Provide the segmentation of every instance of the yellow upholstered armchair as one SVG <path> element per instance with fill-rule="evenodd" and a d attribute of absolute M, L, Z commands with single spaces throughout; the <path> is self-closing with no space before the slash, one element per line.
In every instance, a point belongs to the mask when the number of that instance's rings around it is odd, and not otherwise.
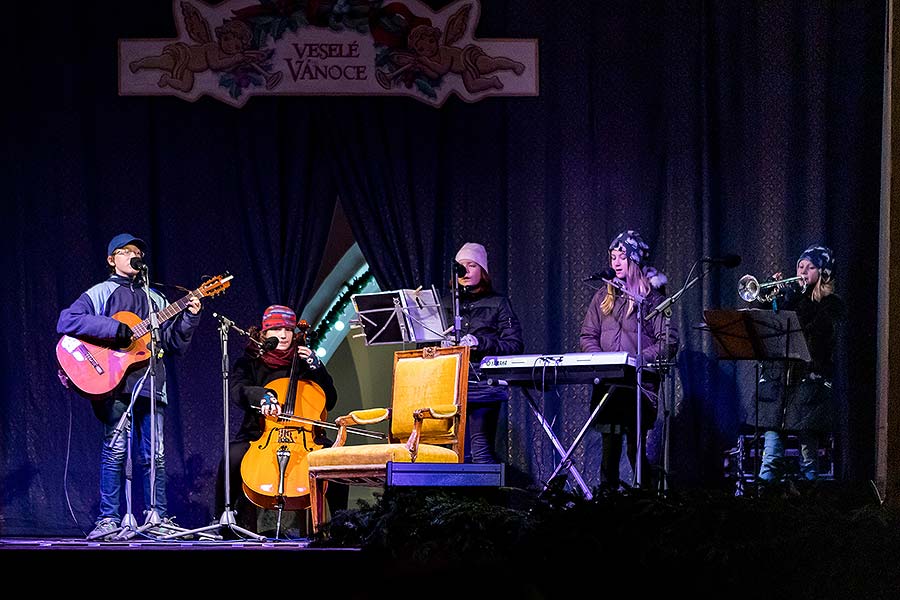
<path fill-rule="evenodd" d="M 394 352 L 391 407 L 357 410 L 335 420 L 340 428 L 334 446 L 310 452 L 308 456 L 312 526 L 316 532 L 325 519 L 325 488 L 328 481 L 358 486 L 381 486 L 386 483 L 388 462 L 462 463 L 464 459 L 465 414 L 469 349 L 466 345 L 446 348 L 427 347 L 422 349 Z M 344 445 L 347 439 L 347 427 L 375 424 L 389 419 L 388 443 Z"/>

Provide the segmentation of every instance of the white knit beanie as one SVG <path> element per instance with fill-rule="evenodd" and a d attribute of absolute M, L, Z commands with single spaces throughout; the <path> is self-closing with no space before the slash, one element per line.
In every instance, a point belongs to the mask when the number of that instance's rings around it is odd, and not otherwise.
<path fill-rule="evenodd" d="M 456 255 L 455 260 L 460 263 L 465 260 L 470 260 L 476 263 L 482 267 L 487 274 L 489 271 L 486 250 L 482 244 L 469 242 L 462 246 Z"/>

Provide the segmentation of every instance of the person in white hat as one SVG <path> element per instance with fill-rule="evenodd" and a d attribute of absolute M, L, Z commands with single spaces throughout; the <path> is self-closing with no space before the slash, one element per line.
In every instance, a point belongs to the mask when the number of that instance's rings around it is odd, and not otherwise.
<path fill-rule="evenodd" d="M 85 291 L 72 305 L 61 311 L 57 326 L 58 334 L 108 342 L 107 346 L 127 352 L 132 347 L 136 352 L 140 347 L 130 326 L 112 315 L 125 320 L 118 313 L 130 313 L 134 324 L 149 317 L 151 309 L 142 282 L 142 273 L 137 262 L 146 260 L 148 246 L 143 240 L 126 232 L 112 237 L 107 247 L 106 263 L 110 272 L 109 278 Z M 125 467 L 128 435 L 116 435 L 117 424 L 130 403 L 131 393 L 148 369 L 149 361 L 128 371 L 108 397 L 90 402 L 95 414 L 103 424 L 104 434 L 101 458 L 99 517 L 86 539 L 126 539 L 135 535 L 134 529 L 122 529 L 120 507 Z M 139 435 L 134 436 L 144 484 L 144 499 L 150 498 L 151 411 L 156 416 L 155 508 L 163 523 L 158 532 L 163 533 L 177 533 L 172 519 L 167 517 L 166 480 L 163 431 L 165 408 L 167 403 L 165 363 L 160 360 L 157 364 L 155 411 L 150 410 L 150 382 L 142 385 L 139 397 L 134 406 L 132 422 L 136 424 Z M 201 304 L 199 298 L 191 296 L 185 310 L 160 324 L 160 346 L 165 353 L 182 354 L 187 350 L 200 319 Z M 158 312 L 170 305 L 162 294 L 151 287 L 150 294 L 154 312 Z M 117 441 L 110 447 L 113 437 Z M 154 503 L 146 501 L 148 508 Z"/>
<path fill-rule="evenodd" d="M 460 344 L 470 346 L 470 362 L 467 403 L 465 457 L 466 463 L 501 463 L 495 449 L 497 426 L 502 402 L 508 401 L 508 390 L 499 386 L 489 386 L 477 377 L 477 368 L 483 357 L 491 355 L 510 355 L 521 354 L 524 349 L 521 325 L 508 297 L 494 291 L 489 273 L 487 252 L 481 243 L 467 242 L 457 252 L 455 259 L 465 272 L 457 278 L 460 288 L 460 305 L 459 310 L 461 319 Z"/>

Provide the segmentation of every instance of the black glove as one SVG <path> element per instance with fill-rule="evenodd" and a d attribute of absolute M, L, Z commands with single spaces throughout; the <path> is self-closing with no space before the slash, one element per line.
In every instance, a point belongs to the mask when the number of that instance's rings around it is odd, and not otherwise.
<path fill-rule="evenodd" d="M 125 323 L 120 323 L 115 338 L 115 348 L 124 348 L 129 346 L 132 342 L 133 332 L 129 325 Z"/>

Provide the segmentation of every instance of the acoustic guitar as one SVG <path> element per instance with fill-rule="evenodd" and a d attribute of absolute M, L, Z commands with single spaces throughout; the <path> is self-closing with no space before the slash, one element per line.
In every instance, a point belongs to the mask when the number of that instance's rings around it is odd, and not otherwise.
<path fill-rule="evenodd" d="M 114 320 L 128 324 L 134 332 L 129 346 L 119 349 L 110 348 L 102 342 L 94 342 L 66 335 L 62 336 L 56 346 L 56 356 L 64 373 L 82 395 L 92 400 L 101 400 L 118 386 L 124 376 L 133 367 L 150 360 L 150 318 L 142 320 L 135 314 L 128 311 L 120 311 L 111 316 Z M 195 290 L 156 313 L 159 325 L 177 315 L 188 305 L 190 297 L 211 297 L 222 293 L 230 286 L 233 275 L 226 273 L 208 280 Z"/>

